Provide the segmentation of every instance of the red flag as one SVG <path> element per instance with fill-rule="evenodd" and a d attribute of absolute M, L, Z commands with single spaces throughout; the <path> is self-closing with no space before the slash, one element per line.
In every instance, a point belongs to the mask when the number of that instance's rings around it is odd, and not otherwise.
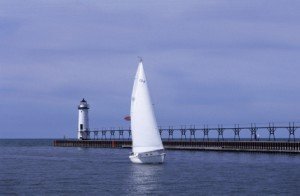
<path fill-rule="evenodd" d="M 129 115 L 127 116 L 126 116 L 123 118 L 127 121 L 131 121 L 131 116 Z"/>

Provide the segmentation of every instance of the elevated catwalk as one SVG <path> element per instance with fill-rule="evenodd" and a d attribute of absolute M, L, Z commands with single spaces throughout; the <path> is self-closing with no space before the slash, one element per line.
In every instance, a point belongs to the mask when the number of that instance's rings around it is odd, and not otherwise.
<path fill-rule="evenodd" d="M 274 123 L 270 123 L 264 126 L 257 126 L 253 123 L 249 126 L 241 126 L 237 124 L 231 127 L 223 127 L 221 124 L 214 128 L 206 126 L 202 127 L 197 127 L 193 125 L 176 127 L 170 126 L 164 128 L 159 126 L 159 130 L 165 149 L 174 150 L 203 150 L 226 151 L 261 152 L 292 153 L 300 153 L 300 139 L 295 137 L 296 130 L 300 128 L 300 123 L 289 123 L 285 126 L 279 125 L 274 125 Z M 69 147 L 118 148 L 131 148 L 131 132 L 130 128 L 125 129 L 121 127 L 117 128 L 101 129 L 91 131 L 86 131 L 80 135 L 85 135 L 92 139 L 82 140 L 55 140 L 53 144 L 58 147 Z M 222 136 L 224 132 L 232 133 L 232 137 L 226 139 Z M 249 136 L 248 138 L 240 139 L 240 132 L 243 132 Z M 275 139 L 275 132 L 282 132 L 279 134 L 285 138 Z M 210 138 L 209 135 L 214 132 L 217 133 L 217 138 Z M 269 136 L 266 138 L 260 138 L 258 133 L 260 133 Z"/>
<path fill-rule="evenodd" d="M 159 132 L 163 140 L 178 140 L 176 139 L 185 140 L 198 140 L 209 141 L 210 139 L 209 135 L 216 133 L 218 141 L 225 141 L 224 134 L 226 132 L 232 135 L 232 141 L 241 141 L 240 134 L 241 132 L 245 133 L 250 136 L 247 140 L 256 141 L 260 140 L 260 134 L 268 135 L 268 138 L 263 138 L 272 141 L 276 141 L 275 133 L 280 131 L 282 139 L 290 141 L 300 141 L 296 137 L 296 130 L 300 128 L 300 123 L 290 123 L 287 125 L 274 125 L 274 123 L 270 123 L 264 126 L 257 126 L 253 123 L 248 126 L 240 126 L 238 123 L 231 127 L 223 127 L 223 125 L 219 125 L 216 127 L 208 127 L 207 125 L 203 127 L 196 127 L 195 125 L 175 127 L 171 126 L 165 127 L 159 127 Z M 108 139 L 112 140 L 116 139 L 127 139 L 131 140 L 131 129 L 119 127 L 120 128 L 110 128 L 96 129 L 92 131 L 81 131 L 81 134 L 86 134 L 90 138 L 96 140 L 104 140 Z"/>

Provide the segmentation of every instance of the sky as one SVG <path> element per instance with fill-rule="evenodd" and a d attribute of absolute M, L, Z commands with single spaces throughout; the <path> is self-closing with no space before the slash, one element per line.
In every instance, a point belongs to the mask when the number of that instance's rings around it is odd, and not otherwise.
<path fill-rule="evenodd" d="M 117 127 L 128 127 L 129 123 L 123 119 L 130 111 L 130 99 L 133 82 L 138 63 L 137 55 L 142 57 L 158 124 L 164 126 L 196 125 L 202 128 L 204 124 L 215 128 L 219 123 L 229 127 L 235 124 L 248 125 L 253 122 L 262 125 L 271 122 L 278 124 L 286 124 L 290 122 L 300 122 L 300 76 L 300 1 L 282 0 L 240 0 L 164 1 L 152 1 L 140 0 L 136 1 L 68 0 L 6 0 L 1 0 L 0 5 L 0 97 L 1 117 L 0 138 L 47 138 L 76 137 L 78 114 L 77 107 L 81 99 L 85 98 L 90 105 L 90 128 L 95 129 Z M 278 137 L 288 137 L 288 132 L 284 130 L 276 133 Z"/>

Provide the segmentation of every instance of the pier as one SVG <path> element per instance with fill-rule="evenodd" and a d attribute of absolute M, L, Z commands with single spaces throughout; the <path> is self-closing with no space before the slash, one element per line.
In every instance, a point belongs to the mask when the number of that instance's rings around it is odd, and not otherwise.
<path fill-rule="evenodd" d="M 277 126 L 271 123 L 265 126 L 257 126 L 253 123 L 249 126 L 240 126 L 237 124 L 232 127 L 224 127 L 221 125 L 216 126 L 218 127 L 211 128 L 207 126 L 197 127 L 193 125 L 176 127 L 171 126 L 165 127 L 160 127 L 159 131 L 162 138 L 165 149 L 172 150 L 211 150 L 215 151 L 256 152 L 287 153 L 300 153 L 300 140 L 295 137 L 295 132 L 300 127 L 294 123 L 290 123 L 285 126 Z M 81 140 L 69 139 L 55 140 L 52 145 L 59 147 L 74 147 L 97 148 L 131 148 L 132 143 L 131 140 L 131 132 L 130 128 L 125 129 L 120 127 L 119 128 L 115 128 L 87 131 L 84 133 L 90 136 L 91 140 Z M 276 131 L 285 131 L 286 138 L 276 139 Z M 259 138 L 257 132 L 268 132 L 268 138 Z M 249 134 L 249 138 L 240 138 L 240 132 L 246 132 Z M 232 138 L 224 138 L 224 132 L 226 131 L 232 133 Z M 210 138 L 210 134 L 214 131 L 217 136 L 216 138 Z"/>
<path fill-rule="evenodd" d="M 209 141 L 182 141 L 178 140 L 167 141 L 163 140 L 164 147 L 168 150 L 198 150 L 206 151 L 204 150 L 215 151 L 224 151 L 247 152 L 257 152 L 280 153 L 300 153 L 300 142 L 270 141 Z M 54 146 L 59 147 L 72 147 L 95 148 L 131 148 L 132 142 L 129 140 L 54 140 Z"/>

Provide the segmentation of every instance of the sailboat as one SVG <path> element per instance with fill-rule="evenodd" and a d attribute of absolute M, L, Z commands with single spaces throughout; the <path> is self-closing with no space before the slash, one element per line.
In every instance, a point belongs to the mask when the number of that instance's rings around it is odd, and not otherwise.
<path fill-rule="evenodd" d="M 134 163 L 163 163 L 165 158 L 165 154 L 164 149 L 157 125 L 156 119 L 154 114 L 146 78 L 144 71 L 143 64 L 142 60 L 140 60 L 136 74 L 134 82 L 131 100 L 131 120 L 132 142 L 132 152 L 129 158 Z"/>

